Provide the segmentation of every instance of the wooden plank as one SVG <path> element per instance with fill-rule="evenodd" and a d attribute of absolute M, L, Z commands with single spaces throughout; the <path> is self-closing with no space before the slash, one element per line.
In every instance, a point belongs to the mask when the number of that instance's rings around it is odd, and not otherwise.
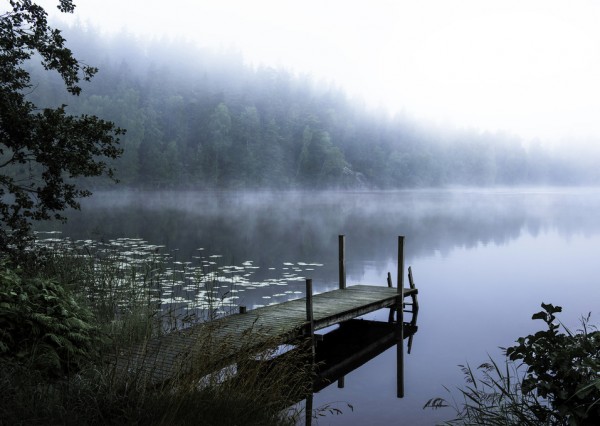
<path fill-rule="evenodd" d="M 417 288 L 399 289 L 380 286 L 355 285 L 341 289 L 336 289 L 315 295 L 311 298 L 301 298 L 255 309 L 221 318 L 209 323 L 200 323 L 183 330 L 162 336 L 148 342 L 145 346 L 132 349 L 129 357 L 118 361 L 119 366 L 126 369 L 144 368 L 156 382 L 167 380 L 180 368 L 192 368 L 185 365 L 193 354 L 216 342 L 221 346 L 223 362 L 233 358 L 237 351 L 252 345 L 258 348 L 270 341 L 279 339 L 282 343 L 301 336 L 307 331 L 310 319 L 307 318 L 307 308 L 312 311 L 312 320 L 315 331 L 380 309 L 397 305 L 399 297 L 407 297 L 417 293 Z"/>

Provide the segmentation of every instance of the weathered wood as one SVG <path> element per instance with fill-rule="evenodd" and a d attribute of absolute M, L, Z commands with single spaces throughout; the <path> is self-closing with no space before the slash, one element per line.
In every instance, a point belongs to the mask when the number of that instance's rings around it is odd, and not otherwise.
<path fill-rule="evenodd" d="M 404 236 L 398 236 L 398 263 L 397 268 L 398 266 L 397 277 L 397 284 L 398 292 L 401 293 L 404 288 Z"/>
<path fill-rule="evenodd" d="M 404 356 L 404 336 L 403 329 L 404 293 L 404 236 L 398 236 L 398 276 L 397 280 L 398 296 L 396 302 L 396 314 L 397 326 L 396 330 L 398 336 L 397 349 L 397 398 L 404 398 L 404 364 L 403 360 Z"/>
<path fill-rule="evenodd" d="M 136 371 L 148 374 L 152 382 L 157 383 L 168 380 L 180 371 L 193 368 L 194 357 L 202 356 L 202 351 L 217 350 L 223 363 L 233 360 L 240 350 L 248 350 L 253 344 L 256 348 L 275 341 L 283 343 L 292 341 L 310 333 L 310 321 L 307 313 L 312 310 L 312 325 L 313 331 L 384 308 L 388 308 L 397 304 L 399 297 L 396 289 L 380 286 L 356 285 L 342 290 L 338 289 L 319 294 L 313 295 L 310 302 L 307 297 L 250 310 L 243 314 L 234 314 L 206 323 L 201 323 L 180 331 L 171 333 L 149 341 L 142 347 L 135 348 L 126 356 L 120 357 L 116 367 L 122 371 Z M 417 289 L 407 288 L 403 296 L 410 296 L 417 293 Z M 307 296 L 311 293 L 307 290 Z"/>
<path fill-rule="evenodd" d="M 306 396 L 305 411 L 305 426 L 312 426 L 313 410 L 313 392 L 308 392 L 310 393 Z"/>
<path fill-rule="evenodd" d="M 306 279 L 306 320 L 311 324 L 313 320 L 313 302 L 312 279 Z"/>
<path fill-rule="evenodd" d="M 339 247 L 339 289 L 346 289 L 346 280 L 345 257 L 345 236 L 340 234 L 338 239 Z"/>
<path fill-rule="evenodd" d="M 412 307 L 411 311 L 413 315 L 412 316 L 411 324 L 415 325 L 417 321 L 418 312 L 419 308 L 419 305 L 417 296 L 418 292 L 415 292 L 411 294 L 412 303 Z M 411 289 L 416 290 L 416 286 L 414 282 L 412 271 L 411 267 L 408 268 L 409 284 Z"/>
<path fill-rule="evenodd" d="M 312 279 L 306 279 L 306 319 L 308 323 L 308 333 L 310 340 L 312 356 L 314 362 L 315 348 L 315 337 L 314 333 L 315 329 L 314 324 L 313 298 Z"/>
<path fill-rule="evenodd" d="M 412 326 L 416 326 L 419 308 L 419 305 L 417 296 L 417 292 L 411 294 L 412 303 L 412 307 L 411 311 L 412 315 L 411 324 Z M 411 289 L 416 289 L 416 286 L 414 282 L 412 272 L 412 268 L 410 267 L 408 268 L 409 284 Z M 408 340 L 408 354 L 412 353 L 411 352 L 413 341 L 413 335 L 411 334 Z"/>

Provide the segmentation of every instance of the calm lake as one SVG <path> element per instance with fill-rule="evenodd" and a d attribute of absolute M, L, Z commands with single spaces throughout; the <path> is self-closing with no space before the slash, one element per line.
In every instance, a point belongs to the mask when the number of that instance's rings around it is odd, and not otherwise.
<path fill-rule="evenodd" d="M 517 338 L 535 331 L 542 323 L 530 320 L 543 302 L 562 306 L 561 322 L 577 330 L 580 316 L 592 311 L 592 323 L 600 324 L 600 188 L 520 188 L 500 189 L 413 190 L 386 192 L 122 192 L 99 192 L 83 203 L 82 212 L 72 213 L 67 224 L 53 227 L 72 239 L 112 240 L 119 238 L 140 238 L 170 254 L 179 262 L 194 261 L 200 251 L 220 264 L 244 268 L 244 279 L 236 289 L 234 302 L 251 308 L 304 295 L 304 278 L 312 278 L 316 293 L 338 287 L 338 234 L 346 235 L 347 285 L 355 283 L 385 285 L 388 270 L 395 279 L 398 234 L 405 236 L 405 265 L 411 266 L 419 293 L 420 312 L 411 355 L 405 355 L 405 399 L 396 399 L 395 346 L 347 376 L 343 390 L 334 384 L 314 396 L 314 407 L 330 404 L 344 412 L 340 415 L 330 415 L 319 419 L 319 425 L 382 425 L 387 424 L 428 425 L 453 416 L 452 409 L 434 411 L 421 409 L 429 398 L 448 395 L 442 385 L 452 388 L 465 384 L 458 364 L 480 365 L 490 355 L 501 360 L 501 347 L 511 346 Z M 385 321 L 388 312 L 379 312 L 374 317 Z"/>

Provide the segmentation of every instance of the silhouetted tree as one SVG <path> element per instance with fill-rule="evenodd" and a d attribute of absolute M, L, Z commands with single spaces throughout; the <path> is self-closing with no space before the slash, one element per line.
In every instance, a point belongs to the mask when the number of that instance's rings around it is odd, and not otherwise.
<path fill-rule="evenodd" d="M 85 176 L 113 175 L 113 171 L 102 158 L 117 158 L 121 153 L 118 144 L 118 136 L 124 132 L 111 123 L 92 116 L 84 115 L 77 117 L 67 114 L 66 105 L 40 110 L 28 98 L 28 93 L 33 90 L 30 74 L 23 65 L 34 57 L 39 57 L 45 70 L 56 70 L 63 80 L 68 93 L 78 96 L 81 91 L 79 80 L 89 81 L 98 69 L 79 63 L 67 47 L 60 31 L 49 26 L 45 9 L 29 0 L 11 0 L 9 10 L 0 13 L 0 225 L 0 252 L 17 252 L 24 248 L 30 234 L 32 220 L 46 220 L 53 217 L 62 219 L 60 212 L 67 208 L 79 208 L 78 198 L 87 196 L 91 193 L 74 183 L 73 178 Z M 75 6 L 71 0 L 59 0 L 58 7 L 61 12 L 72 13 Z"/>

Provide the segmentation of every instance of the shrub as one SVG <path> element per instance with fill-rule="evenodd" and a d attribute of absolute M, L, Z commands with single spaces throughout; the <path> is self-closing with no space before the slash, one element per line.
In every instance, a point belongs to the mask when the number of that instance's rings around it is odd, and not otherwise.
<path fill-rule="evenodd" d="M 556 322 L 556 313 L 561 312 L 563 308 L 549 304 L 542 304 L 543 310 L 533 315 L 532 319 L 545 321 L 547 328 L 528 336 L 519 338 L 516 345 L 506 349 L 506 366 L 503 370 L 493 360 L 478 367 L 482 377 L 476 377 L 475 371 L 470 366 L 462 367 L 468 386 L 459 390 L 464 402 L 449 404 L 444 398 L 432 398 L 424 406 L 434 408 L 453 406 L 458 416 L 445 424 L 524 425 L 600 425 L 600 332 L 593 326 L 589 325 L 590 315 L 582 319 L 582 329 L 575 334 L 563 325 L 564 333 L 559 332 L 560 326 Z"/>
<path fill-rule="evenodd" d="M 559 325 L 555 323 L 555 314 L 562 311 L 562 308 L 551 304 L 542 304 L 543 310 L 533 315 L 532 319 L 539 319 L 545 322 L 548 329 L 539 331 L 534 334 L 517 339 L 518 345 L 508 348 L 505 353 L 511 361 L 522 361 L 528 368 L 522 384 L 524 394 L 536 392 L 539 396 L 548 400 L 550 407 L 536 413 L 542 422 L 552 415 L 568 421 L 571 424 L 600 424 L 600 331 L 590 331 L 588 325 L 590 315 L 582 320 L 583 328 L 579 333 L 573 333 L 563 325 L 565 333 L 559 333 Z"/>
<path fill-rule="evenodd" d="M 93 318 L 89 310 L 77 303 L 73 296 L 55 281 L 38 277 L 26 277 L 18 270 L 13 269 L 5 263 L 0 263 L 0 357 L 5 362 L 13 362 L 36 370 L 45 375 L 57 377 L 80 369 L 85 362 L 96 355 L 101 341 L 98 329 L 92 324 Z"/>

